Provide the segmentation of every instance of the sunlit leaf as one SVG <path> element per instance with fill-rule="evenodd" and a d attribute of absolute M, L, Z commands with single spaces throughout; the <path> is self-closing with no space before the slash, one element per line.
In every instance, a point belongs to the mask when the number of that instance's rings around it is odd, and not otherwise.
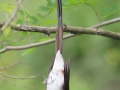
<path fill-rule="evenodd" d="M 6 12 L 11 13 L 13 11 L 11 9 L 3 7 L 2 9 Z"/>
<path fill-rule="evenodd" d="M 69 2 L 68 0 L 69 4 L 76 4 L 77 2 L 77 0 L 69 0 Z"/>
<path fill-rule="evenodd" d="M 16 6 L 14 6 L 10 4 L 5 3 L 1 5 L 1 9 L 5 11 L 6 12 L 11 13 L 15 7 Z"/>
<path fill-rule="evenodd" d="M 16 7 L 15 6 L 11 4 L 5 3 L 4 4 L 3 2 L 2 7 L 7 7 L 12 9 Z"/>

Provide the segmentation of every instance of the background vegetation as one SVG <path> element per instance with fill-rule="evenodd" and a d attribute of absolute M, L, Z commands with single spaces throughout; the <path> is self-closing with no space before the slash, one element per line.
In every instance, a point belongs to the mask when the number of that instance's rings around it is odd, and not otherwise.
<path fill-rule="evenodd" d="M 73 90 L 120 90 L 120 41 L 100 36 L 94 35 L 80 35 L 75 37 L 67 39 L 63 41 L 63 54 L 65 61 L 70 57 L 71 59 L 71 68 L 70 89 Z M 47 76 L 47 72 L 50 65 L 51 61 L 55 54 L 55 45 L 54 43 L 30 49 L 14 51 L 8 51 L 4 53 L 0 53 L 0 67 L 7 66 L 16 62 L 17 61 L 23 61 L 19 64 L 2 72 L 12 76 L 20 77 L 24 77 L 40 75 L 39 77 L 25 80 L 17 79 L 10 78 L 0 74 L 0 89 L 3 90 L 45 90 L 45 85 L 40 82 L 44 82 L 44 76 L 48 77 Z M 97 24 L 103 21 L 109 20 L 120 16 L 120 0 L 63 0 L 63 23 L 70 26 L 89 27 Z M 56 2 L 53 0 L 24 0 L 21 5 L 20 9 L 15 20 L 11 23 L 15 23 L 23 25 L 25 24 L 39 26 L 49 26 L 47 27 L 57 26 L 57 21 Z M 51 34 L 50 36 L 40 33 L 35 33 L 21 32 L 15 31 L 8 29 L 4 34 L 0 36 L 0 41 L 4 40 L 0 44 L 0 48 L 9 45 L 24 45 L 30 43 L 30 40 L 32 43 L 37 42 L 41 42 L 55 37 L 55 34 Z M 0 0 L 0 22 L 6 22 L 11 15 L 14 9 L 16 4 L 16 0 Z M 102 27 L 102 29 L 114 31 L 119 32 L 120 27 L 119 22 L 114 24 Z M 98 14 L 96 17 L 95 9 Z"/>

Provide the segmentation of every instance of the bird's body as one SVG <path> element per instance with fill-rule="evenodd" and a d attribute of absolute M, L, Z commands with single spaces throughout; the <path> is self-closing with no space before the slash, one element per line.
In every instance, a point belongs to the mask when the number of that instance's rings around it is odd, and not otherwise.
<path fill-rule="evenodd" d="M 70 58 L 64 65 L 64 61 L 62 55 L 62 43 L 63 35 L 62 20 L 62 4 L 61 0 L 55 0 L 57 1 L 57 5 L 58 19 L 58 28 L 56 32 L 56 54 L 55 58 L 51 64 L 51 66 L 49 70 L 47 81 L 46 80 L 47 86 L 47 90 L 69 90 L 69 85 L 70 69 Z"/>
<path fill-rule="evenodd" d="M 60 50 L 58 50 L 58 53 L 57 51 L 56 56 L 54 62 L 53 67 L 50 72 L 48 76 L 47 83 L 47 90 L 63 90 L 64 80 L 64 61 L 62 56 L 60 52 Z"/>

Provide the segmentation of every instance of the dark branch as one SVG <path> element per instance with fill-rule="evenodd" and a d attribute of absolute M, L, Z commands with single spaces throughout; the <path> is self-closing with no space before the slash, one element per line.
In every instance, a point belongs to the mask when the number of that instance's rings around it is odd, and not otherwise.
<path fill-rule="evenodd" d="M 64 26 L 64 32 L 67 32 L 72 33 L 74 34 L 69 34 L 64 36 L 64 38 L 69 38 L 75 36 L 79 34 L 85 34 L 98 35 L 107 37 L 112 38 L 118 40 L 120 40 L 120 33 L 110 31 L 98 29 L 95 29 L 106 25 L 107 25 L 118 22 L 119 20 L 120 22 L 120 18 L 118 18 L 104 22 L 101 23 L 97 25 L 93 26 L 90 28 L 73 27 L 71 26 Z M 22 25 L 14 24 L 10 24 L 11 28 L 11 29 L 19 31 L 32 32 L 37 32 L 44 33 L 49 35 L 51 33 L 55 33 L 55 32 L 57 28 L 55 27 L 48 27 L 36 26 Z M 0 53 L 11 50 L 19 50 L 26 49 L 34 47 L 41 46 L 46 44 L 51 43 L 55 41 L 55 39 L 52 39 L 47 41 L 41 42 L 40 42 L 32 44 L 20 46 L 7 46 L 0 50 Z M 0 22 L 0 29 L 4 24 L 4 22 Z"/>
<path fill-rule="evenodd" d="M 64 28 L 64 32 L 67 32 L 75 34 L 85 34 L 98 35 L 107 37 L 115 39 L 120 40 L 120 34 L 118 33 L 106 30 L 97 29 L 93 28 L 85 28 L 79 27 L 67 26 Z M 52 33 L 55 33 L 57 28 L 55 27 L 48 27 L 36 26 L 22 25 L 15 24 L 11 24 L 11 28 L 14 30 L 28 32 L 38 32 L 48 34 L 48 35 Z M 5 23 L 0 23 L 1 28 L 2 26 L 2 25 Z"/>

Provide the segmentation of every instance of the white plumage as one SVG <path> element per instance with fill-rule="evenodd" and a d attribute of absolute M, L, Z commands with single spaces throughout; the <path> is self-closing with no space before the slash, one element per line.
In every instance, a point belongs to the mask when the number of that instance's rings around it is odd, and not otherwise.
<path fill-rule="evenodd" d="M 58 50 L 58 53 L 57 51 L 56 56 L 54 62 L 53 67 L 48 76 L 47 83 L 47 90 L 63 90 L 64 78 L 64 61 L 62 56 L 60 52 L 60 50 Z"/>

